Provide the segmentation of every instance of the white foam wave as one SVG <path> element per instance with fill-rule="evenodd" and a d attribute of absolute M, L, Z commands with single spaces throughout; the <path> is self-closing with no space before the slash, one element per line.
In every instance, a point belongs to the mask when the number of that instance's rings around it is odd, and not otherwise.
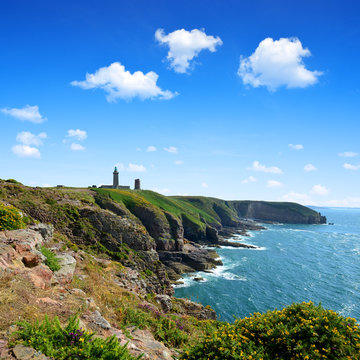
<path fill-rule="evenodd" d="M 184 288 L 192 286 L 195 283 L 191 278 L 185 277 L 182 278 L 178 281 L 182 283 L 174 284 L 172 285 L 174 289 L 179 288 Z"/>

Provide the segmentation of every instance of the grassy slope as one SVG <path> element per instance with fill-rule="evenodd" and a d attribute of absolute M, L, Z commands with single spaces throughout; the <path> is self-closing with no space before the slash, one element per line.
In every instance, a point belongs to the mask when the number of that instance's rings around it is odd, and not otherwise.
<path fill-rule="evenodd" d="M 214 217 L 206 211 L 206 209 L 199 208 L 195 206 L 190 202 L 184 201 L 180 198 L 167 197 L 152 191 L 146 190 L 139 191 L 127 190 L 97 189 L 95 190 L 100 194 L 108 194 L 112 200 L 122 203 L 131 211 L 134 206 L 149 206 L 155 211 L 159 211 L 159 209 L 164 212 L 168 212 L 175 216 L 181 220 L 183 216 L 185 216 L 198 226 L 204 227 L 204 223 L 202 219 L 211 224 L 221 224 L 218 218 Z"/>

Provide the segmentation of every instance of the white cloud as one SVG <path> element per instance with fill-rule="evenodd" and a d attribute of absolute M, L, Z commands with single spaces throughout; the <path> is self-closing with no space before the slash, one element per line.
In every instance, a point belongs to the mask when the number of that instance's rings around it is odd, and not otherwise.
<path fill-rule="evenodd" d="M 265 166 L 260 164 L 259 161 L 254 161 L 251 167 L 247 168 L 250 170 L 258 171 L 261 172 L 278 174 L 282 174 L 284 172 L 279 168 L 274 166 L 268 167 Z"/>
<path fill-rule="evenodd" d="M 207 183 L 206 182 L 202 182 L 201 185 L 201 187 L 206 188 L 208 188 L 209 187 Z"/>
<path fill-rule="evenodd" d="M 153 152 L 157 151 L 157 148 L 154 146 L 148 146 L 146 150 L 148 152 Z"/>
<path fill-rule="evenodd" d="M 87 132 L 85 130 L 75 129 L 77 130 L 71 129 L 69 129 L 67 133 L 67 137 L 72 137 L 78 140 L 79 141 L 85 140 L 87 137 Z"/>
<path fill-rule="evenodd" d="M 19 144 L 12 147 L 12 150 L 14 154 L 20 157 L 29 157 L 40 158 L 40 152 L 37 148 L 26 145 L 19 145 Z"/>
<path fill-rule="evenodd" d="M 348 170 L 358 170 L 360 169 L 360 165 L 355 165 L 348 163 L 344 163 L 343 167 Z"/>
<path fill-rule="evenodd" d="M 171 68 L 173 68 L 175 72 L 182 73 L 186 73 L 190 66 L 190 61 L 199 55 L 200 51 L 207 49 L 211 52 L 216 52 L 216 47 L 222 45 L 222 41 L 220 37 L 208 36 L 204 31 L 196 29 L 189 31 L 182 29 L 174 31 L 166 35 L 163 29 L 158 29 L 155 34 L 156 39 L 159 43 L 168 45 L 169 49 L 167 58 L 170 63 Z"/>
<path fill-rule="evenodd" d="M 360 207 L 360 197 L 353 197 L 349 196 L 351 197 L 346 197 L 345 199 L 337 200 L 332 200 L 326 201 L 324 205 L 328 206 L 347 207 Z"/>
<path fill-rule="evenodd" d="M 328 194 L 329 192 L 329 191 L 326 187 L 319 184 L 312 186 L 311 194 L 319 195 L 323 196 Z"/>
<path fill-rule="evenodd" d="M 130 172 L 145 172 L 146 170 L 146 169 L 143 165 L 139 165 L 130 163 L 129 164 L 126 170 Z"/>
<path fill-rule="evenodd" d="M 275 91 L 279 87 L 284 86 L 288 88 L 303 88 L 315 84 L 322 72 L 316 71 L 311 71 L 306 69 L 302 59 L 311 55 L 310 51 L 306 48 L 303 48 L 299 39 L 295 38 L 281 38 L 275 41 L 271 38 L 265 38 L 258 46 L 253 54 L 248 57 L 241 57 L 238 75 L 242 78 L 244 85 L 250 85 L 254 87 L 265 86 L 271 91 Z"/>
<path fill-rule="evenodd" d="M 312 164 L 306 164 L 304 167 L 304 171 L 308 172 L 315 171 L 318 169 Z"/>
<path fill-rule="evenodd" d="M 18 132 L 16 139 L 19 142 L 25 145 L 33 145 L 38 146 L 42 145 L 43 142 L 41 141 L 46 138 L 47 138 L 47 134 L 44 132 L 40 133 L 37 135 L 31 133 L 31 132 L 24 131 L 19 133 Z"/>
<path fill-rule="evenodd" d="M 275 180 L 268 180 L 267 183 L 267 187 L 272 188 L 278 188 L 283 186 L 284 185 L 280 182 Z"/>
<path fill-rule="evenodd" d="M 344 157 L 354 157 L 358 155 L 358 153 L 354 152 L 342 152 L 344 153 L 339 153 L 339 156 Z"/>
<path fill-rule="evenodd" d="M 74 81 L 70 84 L 86 90 L 99 88 L 104 90 L 107 94 L 106 97 L 109 102 L 114 102 L 118 99 L 130 100 L 138 96 L 141 100 L 159 98 L 162 99 L 170 99 L 177 95 L 177 94 L 167 90 L 165 91 L 157 86 L 158 75 L 154 72 L 151 71 L 145 74 L 141 71 L 137 71 L 132 74 L 128 71 L 126 71 L 124 66 L 118 62 L 114 62 L 110 66 L 100 68 L 93 74 L 86 73 L 86 80 L 82 81 Z"/>
<path fill-rule="evenodd" d="M 157 188 L 153 188 L 152 191 L 165 195 L 170 193 L 171 191 L 170 189 L 166 188 L 159 189 Z"/>
<path fill-rule="evenodd" d="M 167 152 L 172 153 L 177 153 L 178 151 L 178 149 L 177 148 L 173 146 L 169 146 L 169 147 L 163 149 Z"/>
<path fill-rule="evenodd" d="M 81 151 L 85 150 L 85 147 L 80 144 L 76 143 L 72 143 L 70 147 L 71 150 L 74 151 Z"/>
<path fill-rule="evenodd" d="M 249 177 L 241 181 L 241 183 L 245 183 L 244 184 L 248 183 L 252 183 L 257 182 L 257 179 L 253 176 L 249 176 Z"/>
<path fill-rule="evenodd" d="M 183 160 L 177 160 L 174 162 L 176 165 L 180 165 L 184 164 L 184 161 Z"/>
<path fill-rule="evenodd" d="M 295 150 L 301 150 L 305 147 L 301 144 L 290 144 L 288 145 L 290 149 Z"/>
<path fill-rule="evenodd" d="M 311 204 L 311 198 L 309 195 L 302 193 L 292 192 L 290 192 L 282 196 L 282 198 L 284 201 L 291 202 L 298 202 L 304 204 Z"/>
<path fill-rule="evenodd" d="M 36 104 L 35 106 L 26 105 L 25 107 L 21 108 L 5 108 L 1 109 L 2 112 L 13 117 L 21 120 L 28 121 L 35 123 L 41 123 L 47 120 L 47 118 L 43 117 L 39 112 L 39 108 Z"/>

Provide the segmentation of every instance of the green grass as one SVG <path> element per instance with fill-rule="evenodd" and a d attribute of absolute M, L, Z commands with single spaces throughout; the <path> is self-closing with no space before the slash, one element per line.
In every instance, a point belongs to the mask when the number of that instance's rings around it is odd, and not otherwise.
<path fill-rule="evenodd" d="M 43 246 L 40 246 L 40 251 L 46 258 L 45 264 L 54 272 L 60 270 L 61 266 L 60 267 L 59 261 L 55 254 L 49 249 Z"/>
<path fill-rule="evenodd" d="M 25 321 L 21 321 L 17 324 L 19 328 L 15 333 L 15 338 L 12 343 L 13 347 L 18 342 L 31 347 L 56 360 L 75 359 L 92 359 L 115 360 L 132 360 L 139 359 L 143 356 L 134 357 L 130 355 L 126 346 L 121 346 L 115 335 L 106 339 L 94 337 L 96 333 L 85 331 L 79 327 L 79 320 L 75 317 L 70 318 L 66 326 L 62 327 L 57 317 L 50 321 L 46 316 L 44 321 L 40 323 L 39 322 L 31 323 Z"/>
<path fill-rule="evenodd" d="M 131 212 L 136 207 L 148 207 L 156 213 L 162 212 L 160 213 L 166 212 L 170 213 L 181 220 L 184 215 L 196 226 L 202 228 L 206 227 L 203 220 L 211 224 L 219 224 L 219 221 L 210 215 L 205 211 L 192 205 L 192 204 L 179 198 L 167 197 L 152 191 L 147 190 L 137 191 L 128 190 L 96 189 L 95 191 L 100 194 L 110 196 L 113 201 L 123 203 Z"/>

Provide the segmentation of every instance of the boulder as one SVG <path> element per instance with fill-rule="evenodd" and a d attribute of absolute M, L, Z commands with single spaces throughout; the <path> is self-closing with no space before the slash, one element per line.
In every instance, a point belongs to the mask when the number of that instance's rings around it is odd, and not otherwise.
<path fill-rule="evenodd" d="M 39 265 L 42 260 L 42 259 L 38 254 L 30 253 L 31 252 L 24 254 L 23 258 L 22 256 L 22 261 L 26 267 L 31 268 L 35 267 L 35 266 Z"/>
<path fill-rule="evenodd" d="M 88 326 L 95 330 L 96 332 L 98 329 L 99 328 L 104 330 L 108 330 L 111 329 L 111 325 L 110 324 L 101 314 L 98 310 L 96 310 L 89 315 L 83 315 L 83 316 L 88 322 Z"/>
<path fill-rule="evenodd" d="M 137 356 L 144 352 L 144 359 L 151 360 L 173 360 L 173 353 L 166 347 L 160 342 L 155 340 L 153 336 L 148 330 L 144 330 L 136 329 L 131 334 L 132 339 L 131 340 L 128 347 L 130 352 L 134 355 Z M 133 350 L 133 344 L 140 350 Z"/>
<path fill-rule="evenodd" d="M 161 305 L 162 309 L 164 312 L 168 312 L 172 310 L 172 304 L 171 297 L 167 295 L 156 295 L 155 298 L 156 301 Z"/>
<path fill-rule="evenodd" d="M 40 233 L 43 238 L 44 242 L 47 242 L 51 240 L 53 236 L 54 231 L 54 227 L 52 224 L 48 224 L 40 223 L 38 224 L 32 225 L 28 228 Z"/>
<path fill-rule="evenodd" d="M 58 271 L 54 272 L 54 277 L 59 283 L 63 285 L 71 283 L 74 273 L 76 266 L 76 261 L 74 257 L 69 254 L 64 254 L 56 255 L 59 260 L 59 264 L 61 267 Z"/>
<path fill-rule="evenodd" d="M 50 287 L 53 274 L 51 270 L 46 266 L 42 264 L 40 264 L 32 269 L 28 269 L 28 271 L 24 273 L 24 276 L 28 278 L 33 284 L 36 287 L 43 289 L 47 289 Z"/>

